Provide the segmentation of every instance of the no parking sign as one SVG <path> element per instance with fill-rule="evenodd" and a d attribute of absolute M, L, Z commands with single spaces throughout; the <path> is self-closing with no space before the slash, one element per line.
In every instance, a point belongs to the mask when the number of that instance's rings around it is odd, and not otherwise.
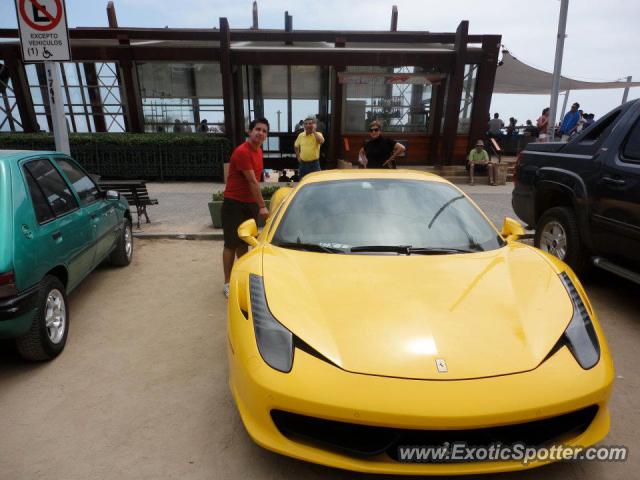
<path fill-rule="evenodd" d="M 16 8 L 20 33 L 23 58 L 25 62 L 38 62 L 71 61 L 71 56 L 64 0 L 16 0 Z"/>

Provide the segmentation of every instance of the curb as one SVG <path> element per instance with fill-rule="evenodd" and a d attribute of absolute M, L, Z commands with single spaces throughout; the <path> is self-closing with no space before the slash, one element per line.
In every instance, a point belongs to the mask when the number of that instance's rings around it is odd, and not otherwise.
<path fill-rule="evenodd" d="M 134 232 L 133 237 L 140 239 L 166 239 L 189 240 L 223 240 L 223 232 L 203 233 L 173 233 L 169 232 L 161 233 L 154 233 Z"/>

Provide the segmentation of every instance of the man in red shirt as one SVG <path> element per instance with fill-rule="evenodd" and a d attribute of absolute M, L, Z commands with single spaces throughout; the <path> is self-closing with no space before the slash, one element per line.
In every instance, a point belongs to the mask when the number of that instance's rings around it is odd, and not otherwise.
<path fill-rule="evenodd" d="M 252 217 L 257 221 L 259 215 L 266 219 L 269 213 L 261 193 L 259 182 L 261 178 L 263 169 L 263 156 L 261 145 L 267 138 L 269 127 L 268 120 L 261 118 L 252 121 L 249 127 L 248 140 L 234 150 L 231 156 L 227 181 L 224 193 L 224 198 L 221 212 L 224 240 L 223 259 L 224 281 L 223 293 L 228 297 L 230 276 L 235 258 L 244 255 L 248 250 L 248 245 L 238 237 L 237 230 L 240 224 Z"/>

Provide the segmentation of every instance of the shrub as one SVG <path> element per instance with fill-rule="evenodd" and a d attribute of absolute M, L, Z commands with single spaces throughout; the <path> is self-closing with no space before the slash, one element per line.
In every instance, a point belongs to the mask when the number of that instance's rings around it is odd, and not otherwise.
<path fill-rule="evenodd" d="M 121 133 L 70 134 L 71 155 L 89 171 L 106 177 L 117 178 L 166 179 L 182 179 L 205 178 L 221 181 L 223 176 L 223 163 L 229 160 L 231 149 L 231 143 L 226 137 L 206 134 L 147 133 L 143 134 Z M 49 134 L 12 134 L 0 135 L 0 148 L 5 149 L 38 150 L 50 151 L 55 149 L 53 136 Z"/>
<path fill-rule="evenodd" d="M 263 186 L 261 189 L 262 196 L 264 200 L 270 200 L 273 195 L 282 185 L 269 185 L 267 186 Z M 223 191 L 217 191 L 212 194 L 212 201 L 222 201 L 224 198 Z"/>

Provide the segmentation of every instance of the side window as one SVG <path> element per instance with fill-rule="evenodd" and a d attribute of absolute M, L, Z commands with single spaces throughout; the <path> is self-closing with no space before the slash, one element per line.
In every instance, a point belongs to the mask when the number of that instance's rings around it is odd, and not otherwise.
<path fill-rule="evenodd" d="M 619 110 L 613 112 L 606 117 L 597 122 L 591 127 L 586 130 L 584 136 L 580 140 L 581 144 L 583 142 L 589 143 L 590 142 L 597 142 L 606 130 L 613 125 L 614 122 L 618 117 L 621 111 Z"/>
<path fill-rule="evenodd" d="M 41 224 L 42 224 L 56 217 L 51 207 L 47 201 L 39 186 L 38 186 L 33 177 L 25 167 L 23 173 L 27 183 L 32 201 L 37 220 Z"/>
<path fill-rule="evenodd" d="M 629 162 L 640 163 L 640 119 L 638 119 L 635 124 L 632 128 L 625 141 L 622 154 L 624 160 Z"/>
<path fill-rule="evenodd" d="M 41 190 L 56 216 L 62 215 L 79 207 L 67 184 L 59 173 L 48 160 L 43 159 L 29 162 L 25 164 L 25 167 L 31 175 Z"/>
<path fill-rule="evenodd" d="M 95 183 L 91 180 L 89 176 L 76 165 L 68 160 L 63 158 L 55 158 L 56 162 L 71 182 L 79 197 L 82 204 L 85 205 L 92 203 L 97 199 L 99 190 Z"/>

